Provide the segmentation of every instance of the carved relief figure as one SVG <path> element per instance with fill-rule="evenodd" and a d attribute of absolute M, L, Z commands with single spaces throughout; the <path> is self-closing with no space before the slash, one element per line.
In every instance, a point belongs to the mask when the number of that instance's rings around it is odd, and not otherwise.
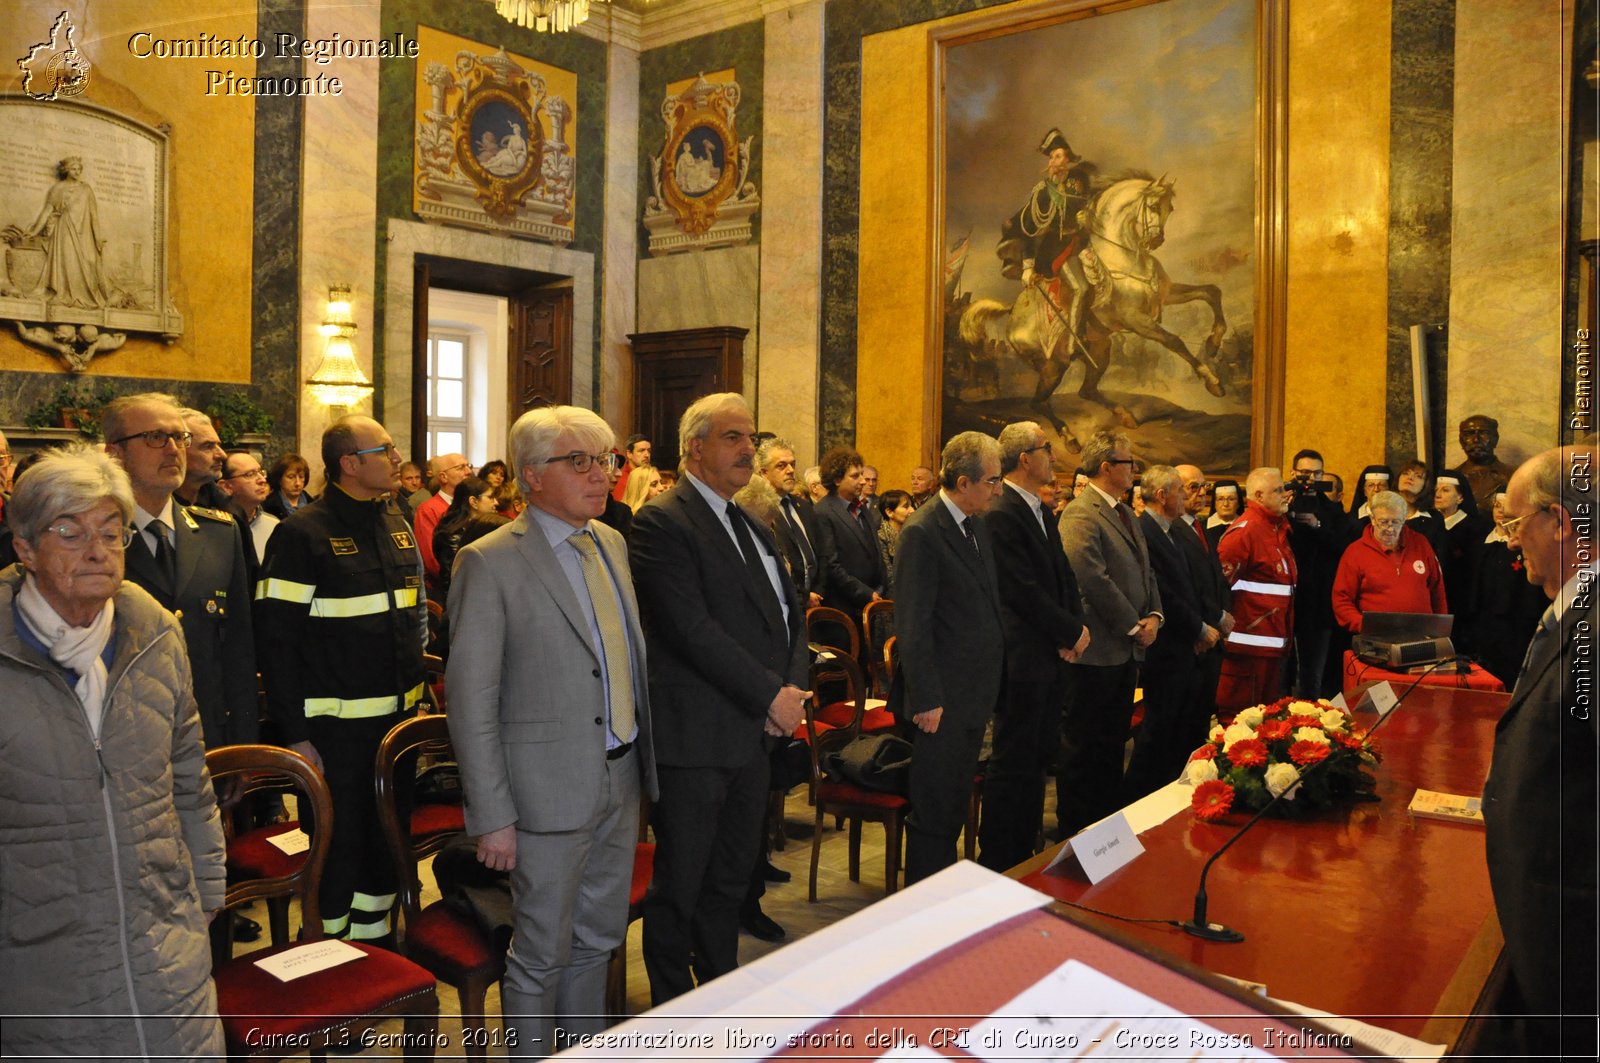
<path fill-rule="evenodd" d="M 44 240 L 47 254 L 46 267 L 40 282 L 53 293 L 53 302 L 66 306 L 90 308 L 104 307 L 111 301 L 102 268 L 102 253 L 105 243 L 100 231 L 95 195 L 91 186 L 82 180 L 83 162 L 79 156 L 68 156 L 59 162 L 57 170 L 59 180 L 47 192 L 44 205 L 38 217 L 26 231 L 27 236 L 39 236 Z"/>

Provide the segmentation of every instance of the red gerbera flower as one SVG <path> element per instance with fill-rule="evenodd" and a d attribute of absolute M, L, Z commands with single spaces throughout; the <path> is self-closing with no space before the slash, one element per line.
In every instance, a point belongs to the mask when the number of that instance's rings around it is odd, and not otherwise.
<path fill-rule="evenodd" d="M 1209 743 L 1195 750 L 1191 755 L 1189 760 L 1214 760 L 1217 754 L 1217 749 L 1214 744 Z"/>
<path fill-rule="evenodd" d="M 1330 747 L 1316 742 L 1302 740 L 1291 745 L 1288 752 L 1292 761 L 1303 768 L 1325 759 L 1330 754 Z"/>
<path fill-rule="evenodd" d="M 1294 715 L 1289 718 L 1288 722 L 1292 728 L 1307 727 L 1321 727 L 1321 721 L 1319 717 L 1308 715 Z"/>
<path fill-rule="evenodd" d="M 1221 780 L 1210 780 L 1197 786 L 1192 797 L 1191 806 L 1197 818 L 1208 821 L 1220 818 L 1230 810 L 1234 795 L 1233 788 Z"/>
<path fill-rule="evenodd" d="M 1279 719 L 1264 721 L 1257 731 L 1259 738 L 1264 741 L 1275 741 L 1288 738 L 1294 729 L 1288 720 Z"/>
<path fill-rule="evenodd" d="M 1231 745 L 1226 752 L 1233 765 L 1243 768 L 1263 767 L 1268 761 L 1269 757 L 1267 746 L 1259 739 L 1245 739 Z"/>
<path fill-rule="evenodd" d="M 1336 735 L 1337 739 L 1342 747 L 1348 750 L 1359 750 L 1363 744 L 1363 738 L 1355 735 Z"/>

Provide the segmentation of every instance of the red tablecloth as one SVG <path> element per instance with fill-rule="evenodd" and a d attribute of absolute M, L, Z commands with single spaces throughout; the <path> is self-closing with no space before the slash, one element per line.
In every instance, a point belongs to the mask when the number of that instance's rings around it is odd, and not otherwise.
<path fill-rule="evenodd" d="M 1347 705 L 1355 703 L 1354 691 L 1363 684 L 1389 681 L 1398 694 L 1418 678 L 1415 674 L 1391 671 L 1359 660 L 1352 651 L 1345 651 L 1343 659 L 1342 688 Z M 1426 675 L 1421 685 L 1477 690 L 1491 692 L 1505 692 L 1505 687 L 1500 680 L 1476 663 L 1472 663 L 1468 673 L 1448 672 L 1444 670 Z"/>

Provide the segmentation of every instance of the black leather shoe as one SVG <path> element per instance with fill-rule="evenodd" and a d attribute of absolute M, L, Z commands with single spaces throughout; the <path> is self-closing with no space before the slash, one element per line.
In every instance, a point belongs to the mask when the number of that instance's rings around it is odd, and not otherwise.
<path fill-rule="evenodd" d="M 762 941 L 771 942 L 780 942 L 786 938 L 786 930 L 758 908 L 751 910 L 747 909 L 740 913 L 740 926 L 743 931 Z"/>
<path fill-rule="evenodd" d="M 262 931 L 261 924 L 235 911 L 232 915 L 233 923 L 232 932 L 234 941 L 241 943 L 253 943 L 260 939 Z"/>
<path fill-rule="evenodd" d="M 764 864 L 763 873 L 764 880 L 771 883 L 786 883 L 791 881 L 792 876 L 790 871 L 777 867 L 769 861 Z"/>

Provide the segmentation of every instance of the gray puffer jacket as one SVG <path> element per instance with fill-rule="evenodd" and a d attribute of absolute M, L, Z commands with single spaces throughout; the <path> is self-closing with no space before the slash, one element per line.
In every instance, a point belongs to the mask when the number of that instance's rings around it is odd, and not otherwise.
<path fill-rule="evenodd" d="M 0 970 L 0 1054 L 198 1058 L 223 1055 L 204 911 L 222 907 L 225 887 L 224 841 L 220 818 L 207 770 L 185 648 L 177 621 L 141 589 L 125 582 L 115 597 L 114 648 L 98 750 L 81 704 L 57 666 L 19 641 L 14 598 L 22 577 L 15 566 L 0 573 Z"/>

